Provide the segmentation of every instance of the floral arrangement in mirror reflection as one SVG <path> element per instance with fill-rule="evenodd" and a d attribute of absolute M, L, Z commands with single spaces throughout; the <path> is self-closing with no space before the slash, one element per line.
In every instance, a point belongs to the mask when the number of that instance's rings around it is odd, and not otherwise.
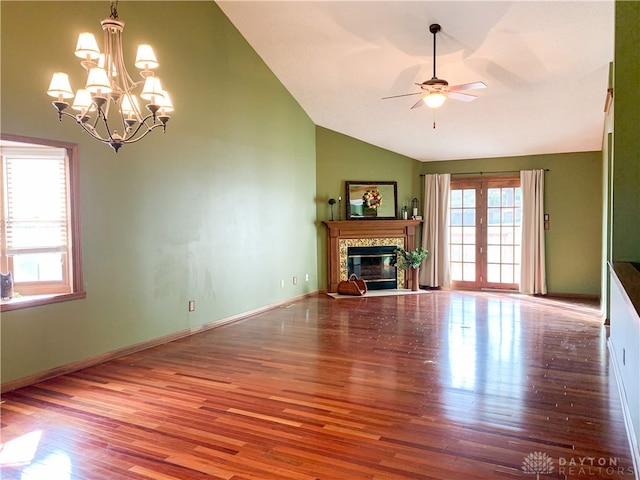
<path fill-rule="evenodd" d="M 367 190 L 363 195 L 362 199 L 365 207 L 366 208 L 376 209 L 380 207 L 382 203 L 382 198 L 380 194 L 379 190 Z"/>

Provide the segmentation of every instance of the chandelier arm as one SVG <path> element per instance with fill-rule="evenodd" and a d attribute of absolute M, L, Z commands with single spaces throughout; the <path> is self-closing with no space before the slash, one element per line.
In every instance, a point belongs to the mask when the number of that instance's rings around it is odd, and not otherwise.
<path fill-rule="evenodd" d="M 144 133 L 138 137 L 131 140 L 124 141 L 121 143 L 126 144 L 128 144 L 135 143 L 143 138 L 153 130 L 156 128 L 165 126 L 161 123 L 158 123 L 153 125 L 145 131 L 144 132 Z"/>
<path fill-rule="evenodd" d="M 108 122 L 108 118 L 110 110 L 111 98 L 109 97 L 103 107 L 100 107 L 104 123 Z"/>
<path fill-rule="evenodd" d="M 141 139 L 154 129 L 158 127 L 166 127 L 163 123 L 154 123 L 150 125 L 147 122 L 154 118 L 154 113 L 150 113 L 145 117 L 140 119 L 137 126 L 133 131 L 125 129 L 126 134 L 122 136 L 121 143 L 123 144 L 134 143 Z M 143 130 L 142 134 L 138 136 L 138 133 Z"/>
<path fill-rule="evenodd" d="M 124 58 L 122 50 L 122 31 L 118 30 L 114 32 L 115 40 L 112 45 L 112 57 L 114 60 L 115 68 L 119 73 L 119 85 L 116 78 L 111 81 L 117 96 L 114 101 L 118 107 L 123 134 L 122 135 L 122 141 L 126 143 L 127 139 L 137 134 L 139 127 L 131 134 L 131 129 L 126 122 L 127 115 L 122 110 L 122 104 L 124 97 L 129 97 L 129 103 L 133 112 L 132 115 L 138 122 L 142 122 L 143 115 L 137 102 L 133 102 L 133 90 L 143 82 L 134 82 L 128 72 L 124 63 Z"/>
<path fill-rule="evenodd" d="M 91 126 L 94 130 L 96 128 L 100 118 L 100 111 L 96 106 L 95 110 L 96 114 L 96 117 Z"/>
<path fill-rule="evenodd" d="M 92 125 L 88 125 L 82 121 L 80 116 L 68 113 L 69 112 L 58 112 L 61 116 L 63 115 L 71 118 L 88 134 L 95 139 L 101 142 L 105 143 L 109 143 L 109 139 L 104 139 L 100 136 Z"/>
<path fill-rule="evenodd" d="M 153 116 L 150 114 L 143 118 L 138 105 L 134 102 L 130 102 L 132 107 L 133 113 L 138 124 L 134 131 L 132 130 L 133 126 L 129 126 L 126 122 L 126 116 L 124 112 L 122 112 L 122 105 L 120 105 L 121 121 L 122 126 L 124 134 L 123 135 L 123 141 L 135 136 L 138 132 L 143 126 L 148 130 L 150 128 L 146 121 Z"/>
<path fill-rule="evenodd" d="M 100 106 L 96 106 L 99 113 L 98 117 L 96 120 L 96 125 L 100 117 L 102 118 L 102 122 L 104 126 L 106 133 L 108 136 L 108 142 L 113 141 L 114 138 L 110 128 L 109 127 L 107 116 L 104 113 L 104 112 Z"/>
<path fill-rule="evenodd" d="M 147 117 L 141 120 L 136 128 L 133 132 L 126 136 L 125 137 L 125 143 L 134 143 L 138 139 L 129 141 L 129 139 L 133 139 L 136 136 L 143 126 L 145 127 L 145 133 L 139 138 L 141 138 L 146 135 L 149 131 L 151 131 L 154 125 L 150 126 L 146 124 L 146 120 L 148 120 L 151 115 L 148 115 Z"/>
<path fill-rule="evenodd" d="M 142 118 L 136 129 L 126 138 L 132 138 L 136 136 L 141 128 L 145 127 L 145 133 L 138 138 L 130 142 L 133 143 L 143 137 L 148 133 L 154 129 L 158 127 L 163 127 L 163 131 L 166 131 L 166 123 L 170 117 L 167 116 L 164 121 L 157 123 L 155 121 L 158 117 L 157 113 L 151 112 L 146 117 Z M 150 125 L 147 122 L 152 119 L 153 117 L 154 123 Z"/>
<path fill-rule="evenodd" d="M 110 47 L 112 59 L 115 59 L 115 68 L 119 75 L 122 85 L 117 85 L 117 80 L 113 79 L 112 84 L 122 89 L 121 94 L 131 93 L 138 83 L 134 82 L 128 72 L 124 63 L 124 57 L 122 47 L 123 40 L 122 39 L 122 30 L 114 30 L 116 31 L 111 32 L 114 40 Z"/>
<path fill-rule="evenodd" d="M 108 129 L 109 138 L 104 138 L 100 136 L 94 126 L 81 121 L 81 117 L 67 112 L 62 111 L 57 113 L 59 113 L 60 117 L 64 116 L 72 118 L 85 132 L 95 139 L 103 143 L 109 144 L 115 140 Z M 125 139 L 121 139 L 118 141 L 122 144 L 129 144 L 138 142 L 153 130 L 157 128 L 166 126 L 162 123 L 156 123 L 150 126 L 145 123 L 141 123 L 131 136 Z M 142 134 L 137 137 L 135 137 L 143 125 L 146 127 Z M 143 120 L 148 120 L 153 116 L 150 114 Z"/>
<path fill-rule="evenodd" d="M 121 117 L 121 124 L 123 133 L 122 137 L 124 141 L 125 140 L 130 136 L 129 133 L 130 127 L 127 126 L 125 122 L 124 114 L 122 114 Z"/>
<path fill-rule="evenodd" d="M 84 130 L 88 133 L 94 138 L 104 143 L 109 143 L 111 139 L 111 134 L 107 127 L 107 132 L 110 136 L 107 138 L 103 138 L 98 131 L 96 127 L 101 117 L 106 125 L 106 120 L 100 108 L 98 108 L 96 118 L 93 125 L 88 125 L 78 120 L 76 120 Z"/>
<path fill-rule="evenodd" d="M 79 120 L 77 116 L 64 111 L 60 111 L 58 112 L 60 120 L 62 119 L 62 116 L 66 116 L 72 118 L 74 121 L 79 122 Z"/>
<path fill-rule="evenodd" d="M 149 129 L 151 128 L 157 123 L 156 121 L 157 117 L 157 113 L 150 113 L 141 120 L 141 124 L 144 124 L 148 130 Z M 147 122 L 152 119 L 154 121 L 153 122 L 150 126 Z"/>
<path fill-rule="evenodd" d="M 93 138 L 103 143 L 109 144 L 109 140 L 107 139 L 102 138 L 97 132 L 91 125 L 87 126 L 87 125 L 79 121 L 77 121 L 77 122 L 85 132 L 91 136 Z"/>

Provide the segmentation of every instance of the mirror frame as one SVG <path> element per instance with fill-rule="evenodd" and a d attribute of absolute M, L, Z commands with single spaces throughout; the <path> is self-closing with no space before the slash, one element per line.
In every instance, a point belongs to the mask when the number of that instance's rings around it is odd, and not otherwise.
<path fill-rule="evenodd" d="M 345 181 L 346 199 L 346 216 L 347 220 L 384 220 L 397 219 L 397 181 Z M 382 203 L 379 209 L 363 209 L 362 215 L 354 214 L 358 209 L 351 204 L 352 200 L 356 201 L 363 198 L 364 193 L 368 190 L 379 191 L 382 198 Z M 392 206 L 388 206 L 390 202 Z"/>

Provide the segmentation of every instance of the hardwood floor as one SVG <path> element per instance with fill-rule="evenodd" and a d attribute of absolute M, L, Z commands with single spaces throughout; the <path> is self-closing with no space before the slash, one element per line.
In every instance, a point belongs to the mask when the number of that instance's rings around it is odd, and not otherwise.
<path fill-rule="evenodd" d="M 212 479 L 242 480 L 437 479 L 444 480 L 634 478 L 621 407 L 608 359 L 606 331 L 592 306 L 507 294 L 433 291 L 427 294 L 338 300 L 320 294 L 247 319 L 3 395 L 1 426 L 3 447 L 0 452 L 1 478 L 21 480 Z"/>

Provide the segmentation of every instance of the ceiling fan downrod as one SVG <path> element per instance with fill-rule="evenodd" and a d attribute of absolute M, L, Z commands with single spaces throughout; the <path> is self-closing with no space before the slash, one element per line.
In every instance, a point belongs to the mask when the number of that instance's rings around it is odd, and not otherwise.
<path fill-rule="evenodd" d="M 433 35 L 433 75 L 432 79 L 437 79 L 436 72 L 436 34 L 441 30 L 441 26 L 438 24 L 431 24 L 429 28 L 429 30 Z"/>

